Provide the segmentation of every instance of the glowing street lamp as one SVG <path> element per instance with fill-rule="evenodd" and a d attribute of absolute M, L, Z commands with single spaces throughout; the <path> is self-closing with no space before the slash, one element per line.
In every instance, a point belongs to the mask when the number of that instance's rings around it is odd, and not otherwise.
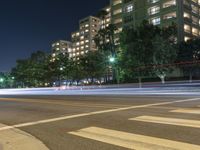
<path fill-rule="evenodd" d="M 108 60 L 112 63 L 116 62 L 115 61 L 115 58 L 113 57 L 112 57 Z"/>
<path fill-rule="evenodd" d="M 4 79 L 2 78 L 0 78 L 0 83 L 3 83 L 4 81 Z"/>
<path fill-rule="evenodd" d="M 62 66 L 60 69 L 60 71 L 63 71 L 64 70 Z"/>

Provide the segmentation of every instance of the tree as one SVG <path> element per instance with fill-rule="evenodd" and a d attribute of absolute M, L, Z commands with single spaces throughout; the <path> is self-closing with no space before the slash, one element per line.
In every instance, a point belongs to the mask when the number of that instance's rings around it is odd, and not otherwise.
<path fill-rule="evenodd" d="M 87 53 L 87 54 L 80 58 L 80 64 L 83 68 L 85 76 L 86 79 L 90 78 L 92 82 L 93 83 L 94 83 L 94 79 L 98 79 L 104 76 L 105 75 L 106 67 L 106 61 L 103 53 L 99 51 L 91 51 Z"/>
<path fill-rule="evenodd" d="M 57 81 L 59 81 L 59 85 L 61 85 L 61 80 L 64 79 L 70 79 L 70 74 L 71 64 L 72 66 L 71 61 L 68 55 L 69 54 L 64 53 L 60 53 L 56 55 L 55 59 L 50 58 L 51 60 L 49 62 L 49 68 L 52 80 Z"/>
<path fill-rule="evenodd" d="M 192 39 L 185 42 L 180 43 L 179 47 L 179 51 L 177 61 L 178 63 L 182 63 L 183 65 L 181 67 L 184 73 L 184 74 L 189 75 L 189 79 L 191 83 L 193 79 L 193 75 L 195 72 L 199 72 L 199 66 L 198 64 L 200 60 L 200 39 L 198 38 L 196 39 Z"/>
<path fill-rule="evenodd" d="M 153 47 L 152 40 L 156 34 L 159 30 L 159 28 L 150 24 L 146 21 L 143 21 L 141 25 L 135 28 L 134 27 L 125 29 L 124 30 L 121 35 L 120 40 L 120 46 L 122 50 L 120 56 L 120 66 L 122 70 L 124 79 L 126 79 L 130 80 L 136 77 L 138 78 L 139 83 L 139 87 L 142 87 L 141 82 L 143 77 L 147 75 L 150 75 L 151 71 L 144 69 L 148 66 L 152 64 L 153 60 L 152 53 L 153 55 Z"/>
<path fill-rule="evenodd" d="M 165 78 L 167 74 L 168 73 L 172 71 L 172 68 L 170 64 L 174 63 L 176 59 L 177 53 L 177 48 L 175 43 L 176 39 L 176 31 L 177 29 L 175 25 L 173 25 L 165 28 L 161 28 L 160 30 L 155 36 L 152 41 L 153 41 L 153 62 L 154 68 L 153 66 L 153 71 L 161 80 L 164 85 L 165 82 Z"/>
<path fill-rule="evenodd" d="M 30 58 L 22 60 L 17 60 L 17 64 L 15 68 L 12 69 L 12 74 L 15 78 L 17 82 L 17 86 L 18 85 L 22 87 L 26 86 L 29 87 L 35 87 L 44 86 L 45 82 L 47 79 L 48 78 L 47 73 L 47 54 L 41 51 L 36 51 L 38 52 L 33 53 Z"/>
<path fill-rule="evenodd" d="M 117 54 L 118 53 L 117 50 L 115 36 L 115 32 L 117 29 L 115 25 L 111 24 L 107 27 L 99 30 L 97 35 L 95 36 L 94 40 L 98 50 L 104 54 L 106 60 L 107 59 L 112 58 L 116 59 L 118 57 Z M 118 75 L 115 73 L 118 71 L 116 71 L 118 67 L 117 68 L 117 64 L 113 65 L 115 64 L 110 64 L 108 60 L 107 67 L 107 72 L 108 72 L 111 70 L 109 69 L 110 65 L 111 65 L 113 70 L 112 72 L 113 74 L 113 80 L 116 81 L 114 80 L 118 79 Z M 108 76 L 107 79 L 105 80 L 108 80 Z"/>
<path fill-rule="evenodd" d="M 77 85 L 79 84 L 82 79 L 84 79 L 85 75 L 85 72 L 83 68 L 82 63 L 81 65 L 79 61 L 72 61 L 71 64 L 71 68 L 72 68 L 70 72 L 70 76 L 73 82 L 76 81 Z"/>
<path fill-rule="evenodd" d="M 14 85 L 14 79 L 9 72 L 0 72 L 0 88 L 12 88 Z"/>
<path fill-rule="evenodd" d="M 120 41 L 121 45 L 120 45 L 122 50 L 120 59 L 122 71 L 124 78 L 131 79 L 137 77 L 139 82 L 139 86 L 141 87 L 141 83 L 142 79 L 146 76 L 150 76 L 154 74 L 158 75 L 164 82 L 164 78 L 169 69 L 169 68 L 164 66 L 174 61 L 176 54 L 176 50 L 174 47 L 176 28 L 174 25 L 166 28 L 161 28 L 148 23 L 147 21 L 143 21 L 138 27 L 134 27 L 125 29 L 124 30 L 121 35 Z M 161 65 L 163 67 L 157 67 Z"/>

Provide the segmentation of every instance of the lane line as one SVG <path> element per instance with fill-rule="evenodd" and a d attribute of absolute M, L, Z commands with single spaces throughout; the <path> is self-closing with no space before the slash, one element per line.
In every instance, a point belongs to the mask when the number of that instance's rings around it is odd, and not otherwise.
<path fill-rule="evenodd" d="M 84 107 L 92 107 L 103 108 L 122 107 L 127 107 L 131 105 L 117 105 L 107 104 L 109 105 L 105 104 L 89 104 L 87 105 L 83 103 L 71 102 L 68 101 L 64 102 L 51 102 L 46 100 L 44 101 L 38 101 L 43 99 L 27 99 L 11 98 L 0 98 L 0 101 L 8 101 L 28 103 L 35 103 L 46 104 L 61 105 L 68 106 L 81 107 L 79 106 Z M 70 103 L 72 104 L 67 104 L 67 102 Z"/>
<path fill-rule="evenodd" d="M 19 124 L 11 126 L 0 128 L 0 131 L 6 130 L 14 128 L 17 128 L 30 126 L 42 124 L 55 122 L 58 121 L 62 121 L 64 120 L 77 118 L 82 117 L 90 116 L 95 115 L 108 113 L 121 111 L 132 110 L 130 109 L 144 108 L 154 106 L 166 105 L 170 104 L 186 102 L 195 101 L 199 101 L 200 99 L 200 98 L 195 98 L 191 99 L 180 100 L 164 102 L 150 104 L 140 105 L 128 107 L 118 108 L 105 110 L 92 112 L 79 114 L 68 116 L 59 117 L 50 119 L 43 120 L 31 122 Z"/>
<path fill-rule="evenodd" d="M 170 118 L 163 117 L 147 116 L 141 116 L 139 117 L 128 119 L 134 121 L 138 121 L 152 123 L 162 124 L 173 125 L 180 126 L 189 127 L 196 128 L 200 128 L 200 120 L 188 120 L 184 119 Z"/>
<path fill-rule="evenodd" d="M 200 114 L 200 108 L 195 108 L 197 109 L 178 109 L 170 111 L 171 112 L 175 113 L 179 113 L 192 114 Z"/>
<path fill-rule="evenodd" d="M 97 141 L 109 144 L 126 148 L 130 149 L 139 150 L 199 150 L 200 148 L 200 146 L 198 145 L 191 144 L 180 142 L 164 139 L 153 137 L 135 134 L 124 132 L 113 130 L 95 127 L 88 127 L 90 128 L 86 128 L 73 132 L 68 132 L 68 134 L 69 134 Z"/>

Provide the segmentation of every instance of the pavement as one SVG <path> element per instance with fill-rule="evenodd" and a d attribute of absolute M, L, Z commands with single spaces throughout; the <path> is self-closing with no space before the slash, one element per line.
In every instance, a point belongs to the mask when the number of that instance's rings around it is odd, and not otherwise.
<path fill-rule="evenodd" d="M 13 130 L 5 130 L 0 132 L 0 150 L 48 150 L 48 149 L 42 142 L 31 135 L 27 133 L 16 128 L 11 129 Z M 0 128 L 4 128 L 8 126 L 1 124 L 0 123 Z"/>
<path fill-rule="evenodd" d="M 42 150 L 41 148 L 37 148 L 34 143 L 39 143 L 43 147 L 50 150 L 126 150 L 130 149 L 135 150 L 200 150 L 200 97 L 198 94 L 198 88 L 195 88 L 196 95 L 193 90 L 185 89 L 188 94 L 174 94 L 173 89 L 164 89 L 162 90 L 154 88 L 153 91 L 158 94 L 152 94 L 152 89 L 146 89 L 146 94 L 142 95 L 142 90 L 133 91 L 134 94 L 130 94 L 133 89 L 129 89 L 128 93 L 126 89 L 116 89 L 104 90 L 99 94 L 95 94 L 98 90 L 84 92 L 84 90 L 71 90 L 67 95 L 66 90 L 62 91 L 58 90 L 53 94 L 49 95 L 41 94 L 15 94 L 0 94 L 0 150 L 5 149 L 5 145 L 2 139 L 6 138 L 7 144 L 16 145 L 12 150 L 16 150 L 20 142 L 19 138 L 14 134 L 24 135 L 26 140 L 34 139 L 34 142 L 21 142 L 29 144 L 31 148 Z M 184 89 L 174 89 L 181 91 Z M 60 95 L 59 92 L 65 93 Z M 17 92 L 24 93 L 24 91 Z"/>

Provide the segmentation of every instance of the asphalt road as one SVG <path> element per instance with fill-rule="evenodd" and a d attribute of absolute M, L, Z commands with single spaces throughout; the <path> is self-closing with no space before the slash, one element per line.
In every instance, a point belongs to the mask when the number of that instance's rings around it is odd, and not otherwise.
<path fill-rule="evenodd" d="M 47 149 L 54 150 L 124 150 L 128 149 L 141 150 L 200 150 L 200 97 L 195 95 L 193 96 L 171 95 L 148 95 L 144 96 L 128 95 L 91 95 L 85 96 L 81 95 L 67 96 L 8 96 L 0 96 L 0 124 L 5 125 L 0 128 L 0 149 L 9 150 L 23 150 L 17 147 L 17 145 L 22 145 L 28 142 L 24 142 L 18 138 L 15 139 L 15 136 L 7 135 L 8 132 L 13 131 L 17 129 L 26 134 L 33 137 L 44 144 Z M 28 146 L 33 148 L 34 144 L 30 142 Z M 6 148 L 6 144 L 14 146 L 11 148 Z M 6 142 L 4 144 L 2 138 L 6 138 Z M 42 148 L 38 148 L 38 150 L 42 150 Z M 19 131 L 15 131 L 17 134 Z"/>

